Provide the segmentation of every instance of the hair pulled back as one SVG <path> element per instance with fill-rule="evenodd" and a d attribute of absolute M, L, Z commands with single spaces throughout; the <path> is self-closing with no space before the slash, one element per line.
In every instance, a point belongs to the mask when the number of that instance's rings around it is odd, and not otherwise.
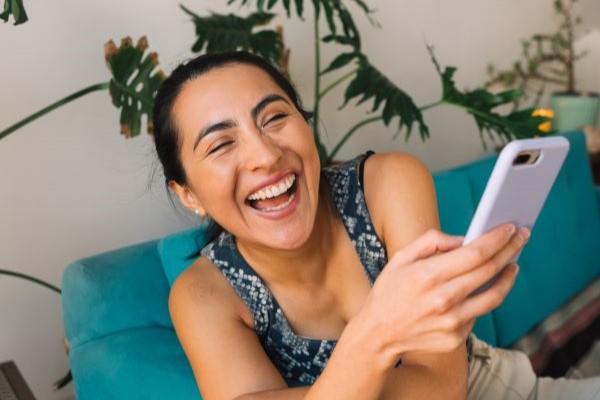
<path fill-rule="evenodd" d="M 291 82 L 275 67 L 268 61 L 261 57 L 245 51 L 234 51 L 218 53 L 204 54 L 179 65 L 161 85 L 156 96 L 153 109 L 153 134 L 156 151 L 164 173 L 165 182 L 174 181 L 182 185 L 187 184 L 187 177 L 180 158 L 181 142 L 177 130 L 177 125 L 172 116 L 172 109 L 175 101 L 186 83 L 214 69 L 233 64 L 244 64 L 254 66 L 266 72 L 272 79 L 286 94 L 304 118 L 308 121 L 312 114 L 303 108 L 299 97 Z"/>

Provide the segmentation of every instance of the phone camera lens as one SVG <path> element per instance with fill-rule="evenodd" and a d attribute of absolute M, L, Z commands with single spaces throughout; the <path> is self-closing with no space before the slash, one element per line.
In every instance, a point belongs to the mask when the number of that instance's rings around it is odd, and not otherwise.
<path fill-rule="evenodd" d="M 515 159 L 513 164 L 516 165 L 520 165 L 527 164 L 530 159 L 531 155 L 529 154 L 519 154 Z"/>

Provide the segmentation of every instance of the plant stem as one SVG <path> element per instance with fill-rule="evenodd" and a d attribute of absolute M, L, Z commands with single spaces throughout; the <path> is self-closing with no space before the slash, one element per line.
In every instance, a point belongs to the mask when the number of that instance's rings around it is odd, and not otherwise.
<path fill-rule="evenodd" d="M 384 118 L 380 116 L 376 116 L 362 121 L 358 123 L 349 130 L 338 143 L 335 147 L 330 154 L 328 158 L 328 162 L 331 162 L 339 150 L 356 131 L 366 125 L 383 119 Z M 422 111 L 424 111 L 437 106 L 445 103 L 445 100 L 440 100 L 433 103 L 418 108 Z M 468 110 L 476 112 L 478 110 Z"/>
<path fill-rule="evenodd" d="M 565 24 L 567 35 L 567 54 L 565 64 L 567 75 L 567 91 L 571 93 L 575 92 L 574 62 L 575 61 L 574 38 L 574 30 L 572 14 L 572 9 L 573 1 L 567 6 L 563 6 L 563 13 L 565 20 L 564 24 Z"/>
<path fill-rule="evenodd" d="M 420 107 L 419 108 L 420 111 L 425 111 L 431 108 L 433 108 L 444 103 L 444 100 L 440 100 L 433 103 Z"/>
<path fill-rule="evenodd" d="M 27 124 L 57 108 L 87 94 L 95 91 L 108 89 L 109 85 L 109 82 L 105 82 L 93 85 L 92 85 L 76 92 L 42 109 L 0 132 L 0 140 L 13 132 Z"/>
<path fill-rule="evenodd" d="M 378 121 L 384 119 L 380 116 L 376 116 L 378 117 L 373 117 L 362 121 L 353 126 L 343 137 L 338 143 L 332 151 L 328 157 L 328 161 L 331 162 L 337 153 L 340 149 L 346 142 L 357 130 L 370 123 Z"/>
<path fill-rule="evenodd" d="M 327 93 L 330 91 L 342 82 L 350 77 L 356 73 L 358 69 L 354 69 L 346 74 L 339 78 L 324 89 L 319 95 L 319 99 L 322 99 L 325 95 Z"/>
<path fill-rule="evenodd" d="M 39 279 L 32 276 L 8 270 L 0 269 L 0 275 L 7 275 L 19 278 L 38 284 L 47 288 L 61 295 L 61 289 L 51 284 Z"/>
<path fill-rule="evenodd" d="M 319 11 L 315 8 L 319 5 L 315 5 L 314 32 L 315 56 L 315 87 L 314 96 L 313 121 L 313 133 L 315 141 L 317 145 L 321 144 L 318 129 L 320 97 L 319 95 L 320 91 L 320 46 L 319 23 L 317 16 Z"/>

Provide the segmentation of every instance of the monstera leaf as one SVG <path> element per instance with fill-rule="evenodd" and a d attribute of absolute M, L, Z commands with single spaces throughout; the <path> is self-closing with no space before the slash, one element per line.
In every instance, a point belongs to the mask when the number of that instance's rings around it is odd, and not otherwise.
<path fill-rule="evenodd" d="M 256 0 L 256 9 L 260 12 L 267 10 L 271 10 L 278 2 L 278 0 Z M 304 5 L 303 0 L 294 0 L 296 10 L 296 14 L 301 18 L 303 17 Z M 283 5 L 286 11 L 288 17 L 290 17 L 291 11 L 291 0 L 282 0 Z M 242 6 L 246 5 L 251 2 L 248 0 L 241 0 L 240 2 Z M 229 0 L 227 4 L 230 5 L 236 2 L 236 0 Z"/>
<path fill-rule="evenodd" d="M 270 22 L 275 15 L 264 12 L 253 13 L 244 18 L 232 14 L 226 15 L 214 14 L 204 17 L 198 15 L 183 6 L 180 7 L 191 16 L 196 27 L 197 39 L 192 48 L 193 52 L 205 52 L 209 53 L 222 51 L 247 50 L 260 55 L 275 62 L 279 60 L 282 49 L 281 41 L 276 31 L 264 29 L 256 31 L 255 29 Z"/>
<path fill-rule="evenodd" d="M 26 12 L 24 8 L 22 0 L 4 0 L 4 8 L 2 13 L 0 13 L 0 18 L 6 22 L 8 22 L 9 17 L 12 13 L 14 20 L 14 25 L 18 25 L 23 23 L 27 21 L 28 19 Z"/>
<path fill-rule="evenodd" d="M 411 97 L 399 88 L 372 65 L 368 61 L 364 55 L 360 55 L 359 60 L 359 66 L 355 76 L 348 86 L 344 94 L 345 100 L 343 107 L 353 98 L 360 97 L 358 104 L 373 99 L 373 104 L 371 112 L 375 112 L 382 107 L 381 116 L 385 125 L 388 126 L 393 118 L 398 117 L 399 121 L 398 129 L 406 128 L 406 140 L 410 137 L 412 129 L 414 123 L 418 123 L 421 139 L 424 140 L 429 137 L 429 131 L 423 119 L 422 114 L 418 107 L 416 106 Z"/>
<path fill-rule="evenodd" d="M 356 50 L 360 48 L 360 36 L 351 14 L 342 0 L 312 0 L 317 20 L 323 12 L 331 35 L 349 38 L 357 44 Z M 304 0 L 294 0 L 292 5 L 292 0 L 256 0 L 256 10 L 260 12 L 270 11 L 276 4 L 281 3 L 286 12 L 287 16 L 290 17 L 293 7 L 299 18 L 303 19 L 304 8 Z M 374 11 L 368 7 L 366 3 L 362 0 L 350 0 L 354 3 L 367 15 L 372 23 L 371 15 Z M 241 5 L 246 5 L 252 2 L 250 0 L 239 0 Z M 341 25 L 342 35 L 338 34 L 338 25 Z M 238 0 L 229 0 L 227 4 L 232 4 L 238 1 Z"/>
<path fill-rule="evenodd" d="M 134 48 L 130 37 L 123 39 L 118 49 L 112 40 L 105 44 L 105 57 L 112 76 L 109 85 L 109 91 L 114 105 L 121 110 L 120 118 L 121 128 L 121 133 L 127 137 L 137 136 L 140 132 L 143 116 L 146 115 L 148 132 L 152 133 L 152 108 L 155 95 L 161 83 L 165 78 L 164 73 L 157 68 L 158 62 L 158 57 L 156 53 L 144 53 L 148 46 L 147 39 L 143 36 Z"/>
<path fill-rule="evenodd" d="M 503 115 L 494 111 L 497 107 L 511 103 L 525 94 L 521 89 L 510 90 L 495 94 L 485 89 L 478 89 L 462 93 L 457 89 L 453 78 L 456 71 L 456 67 L 447 67 L 442 71 L 438 62 L 433 53 L 433 49 L 429 47 L 431 58 L 442 81 L 442 102 L 461 107 L 474 117 L 480 131 L 482 141 L 485 148 L 485 141 L 482 133 L 487 132 L 491 140 L 494 141 L 493 133 L 507 141 L 517 138 L 529 138 L 547 133 L 542 130 L 542 124 L 550 120 L 542 116 L 532 116 L 534 109 L 517 110 L 507 115 Z"/>

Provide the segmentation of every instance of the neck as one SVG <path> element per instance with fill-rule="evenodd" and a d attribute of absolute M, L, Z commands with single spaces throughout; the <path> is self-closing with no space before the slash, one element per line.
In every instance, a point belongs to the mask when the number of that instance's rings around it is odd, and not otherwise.
<path fill-rule="evenodd" d="M 311 285 L 318 284 L 325 279 L 327 262 L 334 248 L 336 225 L 339 229 L 340 222 L 336 211 L 330 202 L 329 194 L 323 189 L 320 194 L 318 209 L 313 228 L 308 240 L 301 247 L 291 250 L 278 250 L 248 246 L 243 243 L 238 242 L 238 249 L 247 261 L 264 280 L 270 284 L 301 285 Z"/>

